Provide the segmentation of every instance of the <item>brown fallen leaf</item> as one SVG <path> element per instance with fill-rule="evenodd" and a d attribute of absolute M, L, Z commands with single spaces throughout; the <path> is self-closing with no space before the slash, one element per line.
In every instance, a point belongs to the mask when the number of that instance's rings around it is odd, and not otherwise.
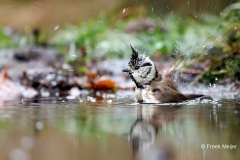
<path fill-rule="evenodd" d="M 92 89 L 97 90 L 114 90 L 115 86 L 115 82 L 114 82 L 111 80 L 103 80 L 98 82 L 97 81 L 94 85 L 93 83 Z"/>
<path fill-rule="evenodd" d="M 101 90 L 114 90 L 116 88 L 115 83 L 114 81 L 108 79 L 100 80 L 98 79 L 99 75 L 96 73 L 90 73 L 87 75 L 88 83 L 87 87 L 88 89 Z"/>

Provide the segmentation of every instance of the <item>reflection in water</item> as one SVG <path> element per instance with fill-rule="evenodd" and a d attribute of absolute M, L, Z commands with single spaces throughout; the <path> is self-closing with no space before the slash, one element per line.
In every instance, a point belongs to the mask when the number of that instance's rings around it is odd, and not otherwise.
<path fill-rule="evenodd" d="M 173 148 L 171 148 L 169 143 L 168 142 L 160 143 L 155 140 L 159 129 L 160 130 L 161 130 L 163 126 L 168 124 L 169 123 L 174 120 L 174 116 L 176 111 L 181 107 L 179 106 L 170 107 L 168 106 L 157 106 L 151 105 L 153 106 L 147 106 L 147 108 L 139 107 L 137 107 L 137 118 L 136 120 L 131 127 L 131 129 L 129 133 L 129 141 L 132 145 L 132 148 L 134 156 L 140 151 L 141 157 L 142 159 L 147 160 L 169 160 L 173 159 Z"/>
<path fill-rule="evenodd" d="M 146 120 L 142 118 L 138 118 L 140 119 L 137 119 L 131 128 L 129 135 L 129 141 L 131 142 L 134 155 L 141 149 L 145 149 L 150 146 L 154 142 L 157 132 L 157 127 L 150 123 Z"/>

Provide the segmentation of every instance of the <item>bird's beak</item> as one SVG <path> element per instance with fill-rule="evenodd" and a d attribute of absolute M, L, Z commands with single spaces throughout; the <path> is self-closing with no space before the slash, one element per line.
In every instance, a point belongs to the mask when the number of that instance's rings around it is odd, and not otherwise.
<path fill-rule="evenodd" d="M 126 72 L 129 73 L 131 71 L 129 69 L 125 69 L 123 70 L 122 71 L 122 72 Z"/>

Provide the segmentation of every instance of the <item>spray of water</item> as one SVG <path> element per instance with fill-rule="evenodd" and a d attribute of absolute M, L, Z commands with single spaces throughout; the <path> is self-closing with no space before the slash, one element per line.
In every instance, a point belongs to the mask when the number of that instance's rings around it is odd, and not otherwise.
<path fill-rule="evenodd" d="M 180 70 L 180 75 L 181 73 L 181 69 L 183 69 L 184 64 L 190 65 L 191 64 L 195 66 L 196 69 L 200 63 L 200 60 L 205 56 L 209 54 L 211 54 L 211 49 L 212 49 L 225 40 L 231 31 L 231 29 L 226 32 L 223 32 L 223 23 L 230 11 L 229 7 L 222 12 L 220 12 L 220 16 L 214 16 L 214 14 L 218 8 L 219 4 L 220 4 L 220 0 L 219 0 L 214 4 L 210 4 L 210 1 L 207 1 L 197 12 L 196 10 L 193 12 L 195 20 L 198 21 L 203 21 L 204 23 L 203 25 L 199 24 L 199 26 L 194 25 L 194 29 L 191 25 L 189 28 L 182 38 L 176 42 L 175 47 L 176 49 L 174 54 L 183 57 L 183 61 L 179 61 L 171 68 Z M 190 5 L 191 4 L 188 0 L 188 6 L 191 7 L 195 7 Z M 211 12 L 206 13 L 206 9 L 207 10 L 213 11 Z M 221 1 L 221 3 L 225 3 L 228 1 Z M 174 78 L 178 79 L 178 77 Z M 189 75 L 192 76 L 192 74 Z"/>

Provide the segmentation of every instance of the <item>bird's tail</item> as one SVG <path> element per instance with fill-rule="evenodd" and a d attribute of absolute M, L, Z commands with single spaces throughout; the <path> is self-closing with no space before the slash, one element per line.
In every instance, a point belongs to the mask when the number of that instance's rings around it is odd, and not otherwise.
<path fill-rule="evenodd" d="M 187 99 L 188 100 L 197 99 L 195 98 L 203 97 L 205 95 L 197 94 L 185 94 L 185 96 Z"/>

